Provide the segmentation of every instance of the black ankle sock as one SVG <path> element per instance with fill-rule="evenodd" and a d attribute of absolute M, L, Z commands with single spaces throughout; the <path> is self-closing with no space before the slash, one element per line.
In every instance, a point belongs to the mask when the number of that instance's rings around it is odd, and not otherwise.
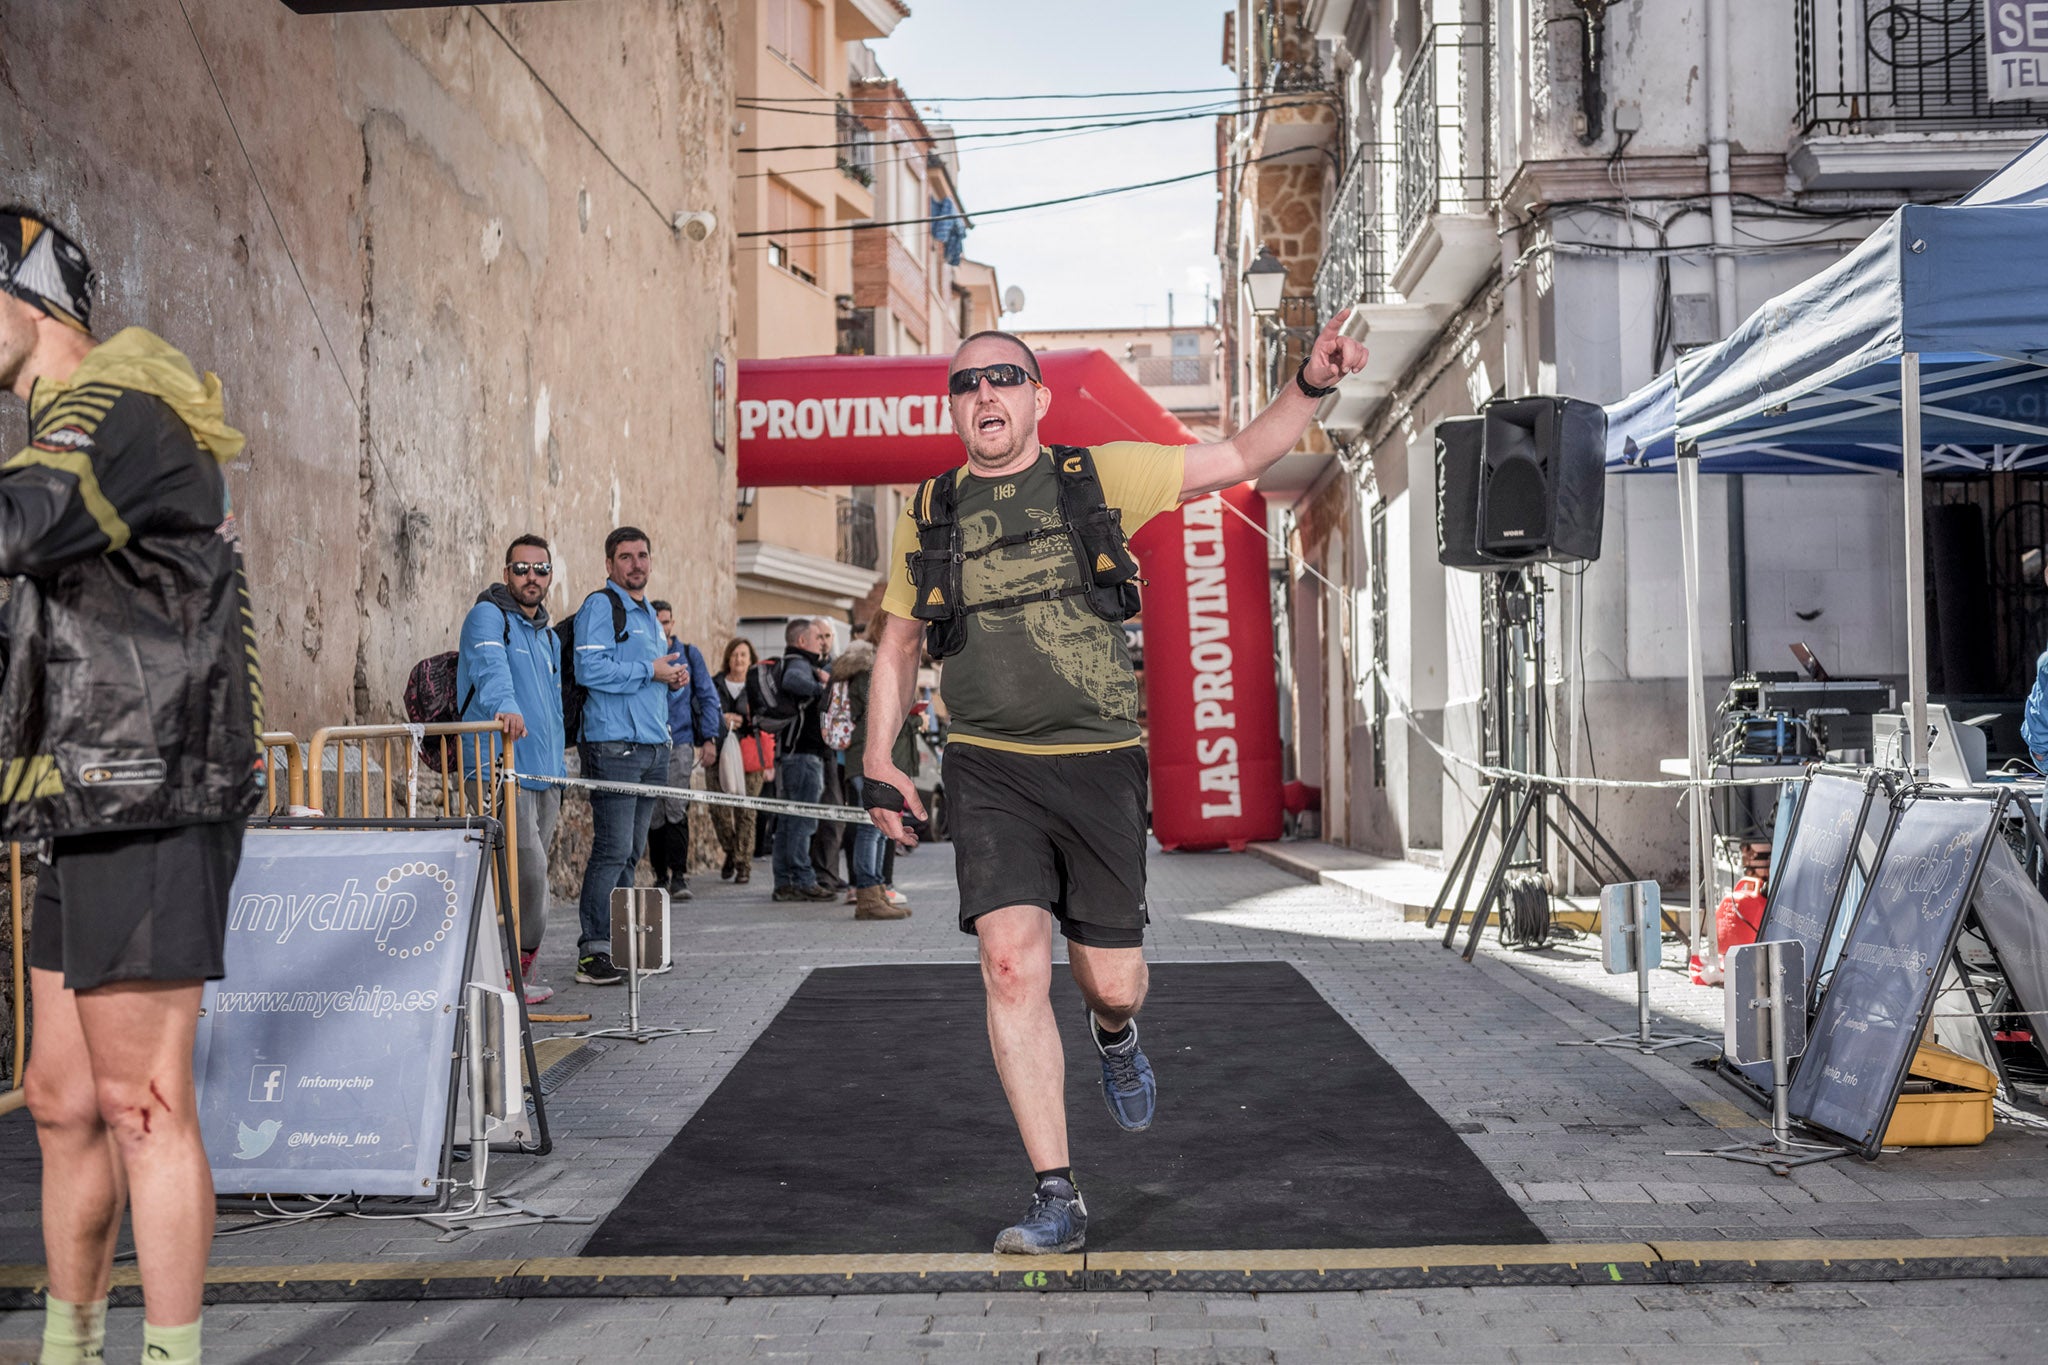
<path fill-rule="evenodd" d="M 1113 1033 L 1102 1029 L 1100 1024 L 1091 1013 L 1091 1022 L 1097 1039 L 1102 1046 L 1111 1047 L 1124 1043 L 1130 1037 L 1131 1026 L 1128 1020 L 1120 1029 Z"/>
<path fill-rule="evenodd" d="M 1048 1181 L 1055 1178 L 1066 1181 L 1069 1185 L 1073 1185 L 1073 1175 L 1071 1166 L 1064 1166 L 1035 1172 L 1036 1179 L 1041 1187 Z"/>

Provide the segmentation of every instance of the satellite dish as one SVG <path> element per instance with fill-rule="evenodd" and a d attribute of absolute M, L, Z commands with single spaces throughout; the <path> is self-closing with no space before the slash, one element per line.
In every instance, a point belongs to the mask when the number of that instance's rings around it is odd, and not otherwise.
<path fill-rule="evenodd" d="M 1002 302 L 1004 310 L 1009 313 L 1018 313 L 1024 310 L 1025 304 L 1025 295 L 1020 286 L 1012 285 L 1004 291 Z"/>

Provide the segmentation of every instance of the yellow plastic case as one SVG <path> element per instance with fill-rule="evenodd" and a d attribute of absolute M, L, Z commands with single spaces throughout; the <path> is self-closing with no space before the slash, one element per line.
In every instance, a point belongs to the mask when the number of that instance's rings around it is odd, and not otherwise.
<path fill-rule="evenodd" d="M 1998 1084 L 1995 1073 L 1978 1063 L 1935 1044 L 1921 1044 L 1909 1068 L 1909 1078 L 1935 1083 L 1936 1090 L 1902 1093 L 1882 1141 L 1887 1146 L 1930 1147 L 1981 1144 L 1993 1130 L 1993 1098 Z"/>

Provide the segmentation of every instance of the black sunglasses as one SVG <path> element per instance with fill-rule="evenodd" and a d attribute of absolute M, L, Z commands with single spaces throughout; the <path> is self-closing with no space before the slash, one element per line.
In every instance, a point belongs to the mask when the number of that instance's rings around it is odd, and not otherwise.
<path fill-rule="evenodd" d="M 545 561 L 531 563 L 520 561 L 509 562 L 507 567 L 514 576 L 550 576 L 552 571 L 552 563 Z"/>
<path fill-rule="evenodd" d="M 976 392 L 984 378 L 993 386 L 999 388 L 1017 387 L 1028 383 L 1036 385 L 1040 382 L 1020 365 L 1013 363 L 1003 363 L 983 367 L 963 369 L 949 375 L 948 386 L 951 395 L 960 396 Z"/>

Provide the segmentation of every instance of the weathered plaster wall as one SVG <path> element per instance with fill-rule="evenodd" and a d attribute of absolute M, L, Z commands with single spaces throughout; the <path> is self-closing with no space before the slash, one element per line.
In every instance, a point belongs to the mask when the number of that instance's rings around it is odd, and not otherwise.
<path fill-rule="evenodd" d="M 601 579 L 602 536 L 623 520 L 654 535 L 654 592 L 676 602 L 684 634 L 712 648 L 731 632 L 733 543 L 731 468 L 712 446 L 712 359 L 734 357 L 732 69 L 728 38 L 740 0 L 628 0 L 299 18 L 274 0 L 193 0 L 190 25 L 172 0 L 10 0 L 0 11 L 0 178 L 7 198 L 41 206 L 84 242 L 105 276 L 96 316 L 102 336 L 132 322 L 153 328 L 224 380 L 231 419 L 252 437 L 229 477 L 248 552 L 273 727 L 294 728 L 395 716 L 413 660 L 452 645 L 461 616 L 515 534 L 536 529 L 555 544 L 554 613 L 567 615 Z M 670 230 L 675 212 L 715 211 L 720 229 L 700 244 Z M 19 444 L 24 416 L 8 403 L 0 436 Z"/>

